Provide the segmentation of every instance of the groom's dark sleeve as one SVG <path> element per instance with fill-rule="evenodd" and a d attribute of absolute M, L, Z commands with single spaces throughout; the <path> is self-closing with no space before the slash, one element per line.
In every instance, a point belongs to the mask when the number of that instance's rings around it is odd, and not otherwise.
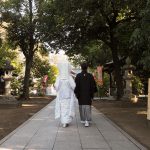
<path fill-rule="evenodd" d="M 79 75 L 80 74 L 78 74 L 75 79 L 76 86 L 74 91 L 77 98 L 79 99 L 80 95 L 79 93 L 80 89 L 80 81 L 79 77 L 80 79 Z"/>

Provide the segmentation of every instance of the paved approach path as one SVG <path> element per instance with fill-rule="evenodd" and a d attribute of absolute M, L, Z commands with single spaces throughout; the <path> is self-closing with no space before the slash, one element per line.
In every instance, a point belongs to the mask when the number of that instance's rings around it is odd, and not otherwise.
<path fill-rule="evenodd" d="M 76 116 L 70 126 L 66 128 L 62 128 L 62 127 L 59 121 L 54 119 L 54 107 L 55 101 L 53 101 L 40 111 L 15 130 L 3 139 L 0 142 L 0 150 L 147 150 L 144 147 L 123 131 L 112 122 L 106 117 L 95 109 L 94 107 L 92 108 L 93 122 L 90 127 L 84 127 L 80 122 L 78 108 L 76 112 Z"/>

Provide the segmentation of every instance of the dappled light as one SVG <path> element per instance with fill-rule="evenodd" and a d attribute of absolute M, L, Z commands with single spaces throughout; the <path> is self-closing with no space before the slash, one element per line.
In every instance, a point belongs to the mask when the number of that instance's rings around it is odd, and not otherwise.
<path fill-rule="evenodd" d="M 30 107 L 39 106 L 37 104 L 22 104 L 22 107 Z"/>
<path fill-rule="evenodd" d="M 135 94 L 131 99 L 131 100 L 133 103 L 137 103 L 138 102 L 138 98 Z"/>
<path fill-rule="evenodd" d="M 0 148 L 0 150 L 12 150 L 14 149 L 6 148 Z"/>
<path fill-rule="evenodd" d="M 28 120 L 37 121 L 42 121 L 48 119 L 46 118 L 37 118 L 33 119 L 34 118 Z"/>
<path fill-rule="evenodd" d="M 147 115 L 147 111 L 137 111 L 137 114 L 140 115 Z"/>

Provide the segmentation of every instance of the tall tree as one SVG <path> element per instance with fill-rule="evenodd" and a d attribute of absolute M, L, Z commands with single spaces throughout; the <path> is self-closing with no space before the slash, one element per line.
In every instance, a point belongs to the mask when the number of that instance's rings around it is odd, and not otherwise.
<path fill-rule="evenodd" d="M 72 0 L 65 1 L 67 0 L 55 0 L 54 2 L 56 7 L 55 7 L 58 14 L 58 20 L 59 24 L 58 26 L 59 34 L 62 40 L 56 39 L 55 44 L 59 43 L 65 50 L 76 50 L 80 51 L 83 47 L 87 43 L 92 40 L 100 40 L 104 43 L 109 47 L 111 51 L 114 64 L 115 78 L 117 86 L 117 96 L 119 100 L 122 95 L 123 91 L 122 77 L 121 72 L 121 68 L 119 58 L 121 56 L 120 47 L 122 52 L 129 49 L 128 42 L 129 44 L 129 38 L 133 30 L 135 21 L 139 18 L 139 14 L 141 9 L 145 6 L 145 1 L 136 0 L 132 2 L 128 0 L 86 0 L 82 1 L 76 0 L 72 1 Z M 124 38 L 124 34 L 126 35 Z"/>
<path fill-rule="evenodd" d="M 32 67 L 33 57 L 35 53 L 38 49 L 41 37 L 39 33 L 39 26 L 41 23 L 40 17 L 41 17 L 43 13 L 42 8 L 43 7 L 42 3 L 44 3 L 44 0 L 11 0 L 7 1 L 1 2 L 0 10 L 1 12 L 1 26 L 5 28 L 7 32 L 7 36 L 9 41 L 15 48 L 20 48 L 20 49 L 23 53 L 25 57 L 25 73 L 23 87 L 23 92 L 22 96 L 25 100 L 29 98 L 29 82 L 31 67 Z M 6 26 L 4 26 L 3 22 L 7 22 Z"/>

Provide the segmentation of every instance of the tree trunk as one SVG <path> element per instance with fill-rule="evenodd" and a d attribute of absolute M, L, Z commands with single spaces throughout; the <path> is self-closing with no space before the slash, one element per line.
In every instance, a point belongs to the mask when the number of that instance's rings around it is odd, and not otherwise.
<path fill-rule="evenodd" d="M 32 65 L 34 53 L 35 52 L 34 49 L 35 42 L 33 37 L 34 33 L 33 20 L 33 14 L 32 10 L 33 6 L 33 1 L 31 0 L 27 1 L 29 2 L 29 11 L 30 9 L 29 17 L 30 21 L 29 22 L 29 32 L 30 30 L 28 37 L 29 35 L 29 49 L 25 50 L 26 51 L 25 55 L 26 59 L 26 66 L 25 71 L 23 90 L 23 94 L 21 96 L 22 99 L 27 100 L 29 99 L 29 89 L 30 73 Z"/>
<path fill-rule="evenodd" d="M 114 68 L 115 78 L 117 89 L 117 100 L 121 100 L 120 99 L 123 95 L 123 82 L 121 72 L 121 68 L 120 61 L 118 56 L 117 43 L 114 37 L 112 32 L 110 32 L 111 46 L 110 46 L 111 48 L 114 65 Z"/>
<path fill-rule="evenodd" d="M 26 64 L 25 73 L 23 85 L 23 92 L 21 96 L 19 97 L 24 100 L 28 100 L 29 98 L 29 84 L 30 76 L 30 72 L 32 65 L 33 60 L 33 56 L 30 55 L 30 56 L 26 58 Z"/>
<path fill-rule="evenodd" d="M 117 98 L 118 100 L 122 97 L 123 93 L 123 85 L 121 72 L 121 68 L 119 58 L 118 58 L 116 50 L 112 49 L 113 60 L 114 64 L 115 78 L 117 89 Z"/>

